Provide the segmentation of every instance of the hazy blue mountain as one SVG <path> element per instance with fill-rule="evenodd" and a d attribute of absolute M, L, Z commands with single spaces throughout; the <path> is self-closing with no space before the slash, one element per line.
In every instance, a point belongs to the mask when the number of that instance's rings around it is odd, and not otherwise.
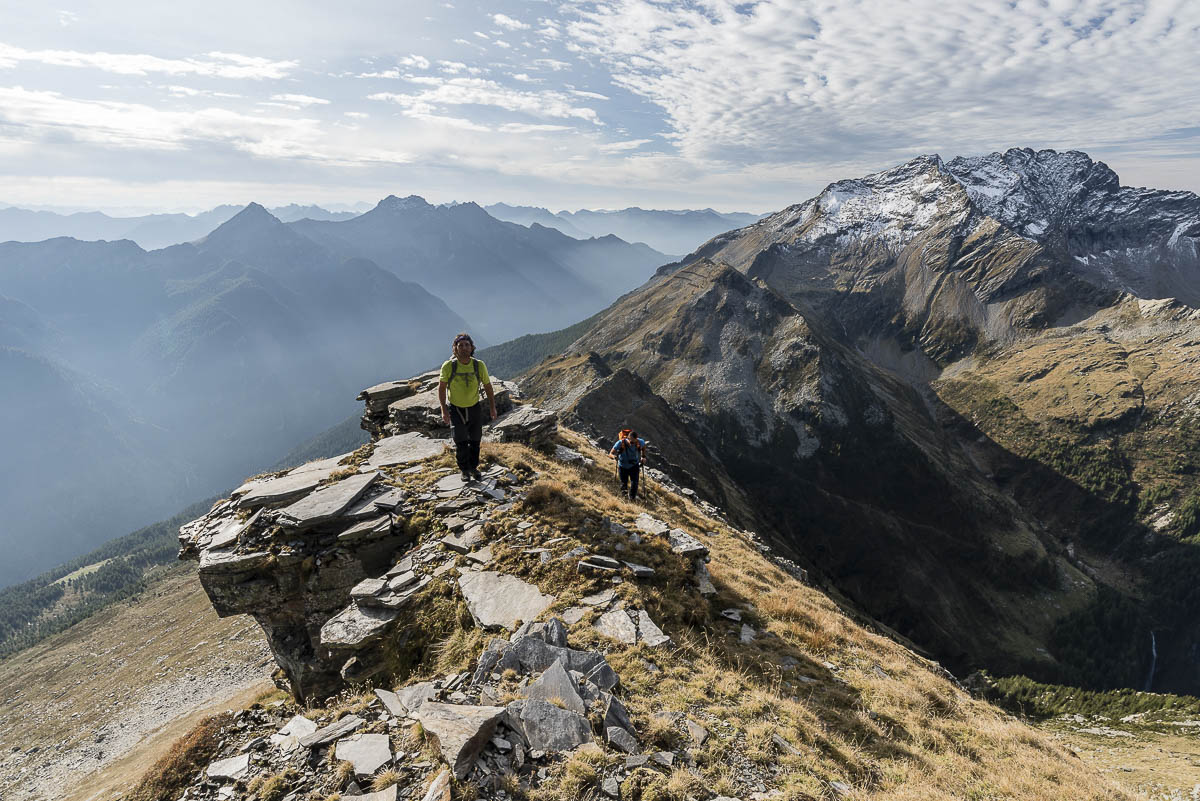
<path fill-rule="evenodd" d="M 526 226 L 537 224 L 555 229 L 567 235 L 577 239 L 587 239 L 594 235 L 577 227 L 568 220 L 561 216 L 541 207 L 523 206 L 513 206 L 503 203 L 497 203 L 483 207 L 487 212 L 498 219 Z"/>
<path fill-rule="evenodd" d="M 574 240 L 548 228 L 533 229 L 497 220 L 475 203 L 435 206 L 414 195 L 403 199 L 390 195 L 370 211 L 350 220 L 332 222 L 301 220 L 288 226 L 336 253 L 370 259 L 403 279 L 416 282 L 443 298 L 470 322 L 472 329 L 495 341 L 534 331 L 555 330 L 592 314 L 609 301 L 646 280 L 668 258 L 649 248 L 612 240 Z"/>
<path fill-rule="evenodd" d="M 581 210 L 574 212 L 562 211 L 552 214 L 544 208 L 495 204 L 485 209 L 500 219 L 524 225 L 539 224 L 557 229 L 575 238 L 599 237 L 614 235 L 627 242 L 641 242 L 665 254 L 689 254 L 713 236 L 756 222 L 761 216 L 747 213 L 720 213 L 712 209 L 696 210 L 647 210 L 635 207 L 619 210 Z"/>
<path fill-rule="evenodd" d="M 148 252 L 129 241 L 87 242 L 61 238 L 35 243 L 0 243 L 0 346 L 4 346 L 0 415 L 5 422 L 0 508 L 6 511 L 0 548 L 22 543 L 21 558 L 0 564 L 0 583 L 18 580 L 69 556 L 269 466 L 278 454 L 353 413 L 356 391 L 387 376 L 412 374 L 441 359 L 452 335 L 469 324 L 435 296 L 366 259 L 332 252 L 279 221 L 255 203 L 197 241 Z M 108 475 L 120 477 L 125 491 L 106 491 Z"/>
<path fill-rule="evenodd" d="M 223 205 L 194 215 L 178 213 L 116 218 L 100 212 L 85 212 L 62 214 L 49 211 L 35 211 L 14 207 L 0 209 L 0 241 L 36 242 L 58 237 L 68 237 L 86 241 L 130 239 L 146 250 L 161 248 L 200 238 L 231 218 L 245 207 L 237 205 Z M 353 218 L 358 212 L 343 211 L 333 212 L 314 205 L 290 205 L 271 210 L 276 217 L 286 222 L 307 218 L 326 220 L 339 220 Z"/>

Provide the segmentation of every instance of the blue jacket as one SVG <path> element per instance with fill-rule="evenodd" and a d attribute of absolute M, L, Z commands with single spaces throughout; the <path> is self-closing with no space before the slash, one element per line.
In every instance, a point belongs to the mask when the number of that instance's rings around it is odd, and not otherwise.
<path fill-rule="evenodd" d="M 636 448 L 632 440 L 619 440 L 613 447 L 610 452 L 617 456 L 618 466 L 625 468 L 632 468 L 640 465 L 641 459 L 641 449 L 645 448 L 645 440 L 637 437 L 636 442 Z"/>

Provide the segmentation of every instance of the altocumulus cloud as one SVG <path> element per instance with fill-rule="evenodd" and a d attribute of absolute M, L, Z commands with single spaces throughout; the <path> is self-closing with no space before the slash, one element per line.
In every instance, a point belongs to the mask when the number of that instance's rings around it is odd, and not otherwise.
<path fill-rule="evenodd" d="M 1200 3 L 1138 2 L 1103 0 L 944 3 L 922 0 L 902 4 L 861 0 L 815 5 L 769 0 L 752 3 L 708 0 L 676 5 L 641 0 L 612 0 L 606 4 L 576 6 L 564 27 L 574 50 L 607 63 L 614 83 L 662 108 L 673 141 L 684 158 L 746 165 L 891 158 L 936 149 L 981 150 L 1011 144 L 1058 142 L 1081 147 L 1147 140 L 1194 124 L 1196 94 L 1191 76 L 1200 74 Z"/>

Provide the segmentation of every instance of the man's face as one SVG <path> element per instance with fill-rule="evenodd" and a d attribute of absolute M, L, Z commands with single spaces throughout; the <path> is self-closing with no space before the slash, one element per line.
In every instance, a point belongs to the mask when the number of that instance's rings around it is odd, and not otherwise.
<path fill-rule="evenodd" d="M 465 359 L 470 357 L 472 348 L 471 343 L 466 340 L 460 340 L 454 344 L 454 348 L 455 354 L 461 359 Z"/>

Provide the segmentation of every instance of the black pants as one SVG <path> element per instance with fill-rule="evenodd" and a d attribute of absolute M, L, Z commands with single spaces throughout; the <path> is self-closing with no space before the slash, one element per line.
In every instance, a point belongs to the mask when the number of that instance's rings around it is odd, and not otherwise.
<path fill-rule="evenodd" d="M 452 430 L 452 436 L 456 446 L 456 460 L 460 472 L 468 472 L 477 468 L 479 463 L 484 413 L 482 401 L 471 407 L 461 407 L 450 405 L 450 414 Z"/>
<path fill-rule="evenodd" d="M 640 472 L 640 464 L 632 467 L 628 467 L 618 466 L 618 469 L 622 493 L 628 492 L 628 496 L 632 499 L 636 499 L 638 491 Z"/>

